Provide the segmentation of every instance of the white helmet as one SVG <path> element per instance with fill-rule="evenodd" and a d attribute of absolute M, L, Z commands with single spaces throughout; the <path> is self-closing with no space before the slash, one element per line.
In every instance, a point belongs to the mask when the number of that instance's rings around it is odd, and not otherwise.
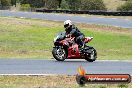
<path fill-rule="evenodd" d="M 68 20 L 64 21 L 64 28 L 69 28 L 72 24 L 71 20 Z"/>

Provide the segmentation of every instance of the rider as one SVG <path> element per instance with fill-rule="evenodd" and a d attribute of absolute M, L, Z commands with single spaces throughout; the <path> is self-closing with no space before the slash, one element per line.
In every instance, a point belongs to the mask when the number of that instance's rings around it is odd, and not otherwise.
<path fill-rule="evenodd" d="M 74 26 L 76 25 L 72 24 L 73 23 L 69 20 L 65 20 L 67 21 L 64 21 L 64 26 L 66 33 L 66 35 L 73 35 L 75 37 L 75 41 L 79 46 L 80 49 L 81 47 L 84 48 L 84 44 L 83 40 L 84 38 L 84 34 L 80 32 L 78 28 Z"/>

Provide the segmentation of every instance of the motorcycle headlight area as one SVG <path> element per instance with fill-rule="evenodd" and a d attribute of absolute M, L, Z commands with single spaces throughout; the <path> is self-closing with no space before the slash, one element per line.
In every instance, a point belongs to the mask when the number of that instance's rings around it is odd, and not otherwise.
<path fill-rule="evenodd" d="M 58 38 L 54 38 L 54 43 L 57 39 Z"/>
<path fill-rule="evenodd" d="M 54 38 L 54 43 L 58 38 L 58 36 Z"/>

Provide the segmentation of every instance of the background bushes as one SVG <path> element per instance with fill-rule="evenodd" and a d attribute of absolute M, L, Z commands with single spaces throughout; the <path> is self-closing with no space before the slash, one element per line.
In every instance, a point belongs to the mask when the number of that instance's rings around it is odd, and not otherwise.
<path fill-rule="evenodd" d="M 4 7 L 16 5 L 16 3 L 19 3 L 20 4 L 22 9 L 25 10 L 29 8 L 29 7 L 32 8 L 36 8 L 51 9 L 55 10 L 58 9 L 77 10 L 107 10 L 106 6 L 105 5 L 107 5 L 108 8 L 108 3 L 106 4 L 106 1 L 102 0 L 0 0 L 0 7 L 1 7 L 5 8 Z M 119 1 L 117 0 L 117 2 L 120 3 L 122 2 L 122 4 L 119 4 L 117 9 L 113 10 L 116 11 L 114 10 L 121 11 L 132 11 L 132 0 L 121 0 Z M 115 4 L 114 2 L 115 2 L 114 0 L 110 1 L 114 3 L 113 4 L 109 6 L 113 7 L 111 6 Z M 105 1 L 105 4 L 104 3 Z"/>
<path fill-rule="evenodd" d="M 122 5 L 117 8 L 118 11 L 132 11 L 132 0 L 128 0 L 125 2 L 126 3 Z"/>

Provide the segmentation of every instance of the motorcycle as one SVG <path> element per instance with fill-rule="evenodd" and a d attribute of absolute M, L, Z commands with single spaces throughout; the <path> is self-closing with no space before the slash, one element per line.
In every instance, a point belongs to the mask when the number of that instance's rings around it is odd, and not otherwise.
<path fill-rule="evenodd" d="M 89 46 L 86 45 L 86 43 L 90 42 L 93 38 L 94 37 L 86 37 L 82 40 L 85 42 L 85 45 L 84 48 L 79 48 L 79 46 L 75 41 L 75 37 L 73 36 L 65 36 L 65 32 L 62 32 L 58 33 L 57 37 L 54 38 L 54 46 L 52 52 L 53 57 L 58 61 L 64 61 L 66 59 L 84 59 L 89 62 L 91 62 L 95 61 L 97 57 L 97 53 L 95 49 L 93 47 Z"/>

